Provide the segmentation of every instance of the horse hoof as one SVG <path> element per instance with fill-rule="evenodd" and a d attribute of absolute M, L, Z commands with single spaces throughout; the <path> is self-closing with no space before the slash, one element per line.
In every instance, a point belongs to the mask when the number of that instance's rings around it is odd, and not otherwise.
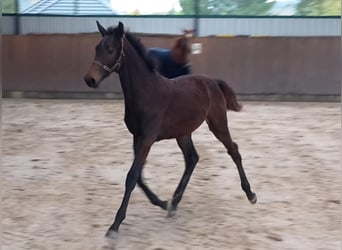
<path fill-rule="evenodd" d="M 173 208 L 171 202 L 168 201 L 167 204 L 167 213 L 168 211 L 167 215 L 167 219 L 168 218 L 172 217 L 176 215 L 176 209 Z"/>
<path fill-rule="evenodd" d="M 257 202 L 257 198 L 256 194 L 253 194 L 253 197 L 250 199 L 249 200 L 251 204 L 255 204 Z"/>
<path fill-rule="evenodd" d="M 105 235 L 105 237 L 109 239 L 114 240 L 118 238 L 118 232 L 113 230 L 108 230 Z"/>
<path fill-rule="evenodd" d="M 174 210 L 169 210 L 167 216 L 167 218 L 170 218 L 175 216 L 176 214 L 176 210 L 172 209 Z"/>

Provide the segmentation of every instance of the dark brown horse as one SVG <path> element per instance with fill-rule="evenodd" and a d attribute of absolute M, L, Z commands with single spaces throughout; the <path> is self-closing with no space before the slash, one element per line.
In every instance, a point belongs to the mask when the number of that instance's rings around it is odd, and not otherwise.
<path fill-rule="evenodd" d="M 148 55 L 154 58 L 156 62 L 156 67 L 158 72 L 165 77 L 171 79 L 179 76 L 186 75 L 191 73 L 191 65 L 190 61 L 191 47 L 191 38 L 193 35 L 193 30 L 184 30 L 182 36 L 177 39 L 174 45 L 171 49 L 159 48 L 152 48 L 148 49 Z"/>
<path fill-rule="evenodd" d="M 96 47 L 95 59 L 84 78 L 89 87 L 97 88 L 102 80 L 114 72 L 118 73 L 124 95 L 125 109 L 125 122 L 128 129 L 133 135 L 134 160 L 126 178 L 125 191 L 123 199 L 114 221 L 105 235 L 112 238 L 117 234 L 120 225 L 126 215 L 126 211 L 131 193 L 137 183 L 142 189 L 152 203 L 168 211 L 169 216 L 174 214 L 186 188 L 199 157 L 193 144 L 191 135 L 205 120 L 213 133 L 223 144 L 236 165 L 239 173 L 242 188 L 245 192 L 249 201 L 253 204 L 257 201 L 256 195 L 251 191 L 249 183 L 243 169 L 241 157 L 236 143 L 232 140 L 227 123 L 227 110 L 239 111 L 241 107 L 238 103 L 234 91 L 223 81 L 200 75 L 188 75 L 171 80 L 163 77 L 156 73 L 153 62 L 147 55 L 146 50 L 140 41 L 135 38 L 131 33 L 125 32 L 123 24 L 119 22 L 118 26 L 106 29 L 97 22 L 97 26 L 103 38 Z M 184 156 L 185 162 L 185 171 L 176 189 L 170 202 L 160 200 L 158 196 L 152 192 L 144 182 L 142 175 L 143 166 L 153 143 L 157 141 L 171 138 L 175 138 Z"/>

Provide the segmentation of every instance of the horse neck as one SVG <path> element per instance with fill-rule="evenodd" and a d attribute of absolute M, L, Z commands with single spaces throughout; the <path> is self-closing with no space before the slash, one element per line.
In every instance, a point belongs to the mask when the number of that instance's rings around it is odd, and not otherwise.
<path fill-rule="evenodd" d="M 149 89 L 156 88 L 152 85 L 156 82 L 152 79 L 158 76 L 150 70 L 144 61 L 141 57 L 130 44 L 126 39 L 124 47 L 124 56 L 122 60 L 121 66 L 118 72 L 124 96 L 126 103 L 131 101 L 136 103 L 136 100 L 138 100 L 149 92 Z"/>
<path fill-rule="evenodd" d="M 188 59 L 188 55 L 186 53 L 182 53 L 182 50 L 180 48 L 176 47 L 175 47 L 173 48 L 172 48 L 171 52 L 171 56 L 176 63 L 183 64 L 187 64 L 189 60 Z"/>

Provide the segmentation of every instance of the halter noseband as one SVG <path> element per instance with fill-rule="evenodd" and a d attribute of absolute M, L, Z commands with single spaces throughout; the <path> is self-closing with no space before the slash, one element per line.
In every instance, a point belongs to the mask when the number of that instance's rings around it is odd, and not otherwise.
<path fill-rule="evenodd" d="M 111 73 L 115 70 L 120 68 L 121 64 L 122 57 L 125 56 L 124 51 L 124 41 L 125 35 L 124 33 L 121 39 L 121 51 L 119 56 L 116 62 L 111 68 L 106 65 L 101 63 L 101 62 L 95 60 L 93 63 L 99 66 L 105 71 L 109 73 Z"/>

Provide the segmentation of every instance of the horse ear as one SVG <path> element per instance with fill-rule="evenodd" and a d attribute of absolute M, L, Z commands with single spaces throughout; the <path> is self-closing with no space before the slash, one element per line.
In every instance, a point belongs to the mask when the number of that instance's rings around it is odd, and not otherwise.
<path fill-rule="evenodd" d="M 120 37 L 122 37 L 124 33 L 124 26 L 122 22 L 120 21 L 119 20 L 117 31 L 118 29 L 118 33 Z"/>
<path fill-rule="evenodd" d="M 96 20 L 97 27 L 103 38 L 107 33 L 107 30 L 97 21 Z"/>

